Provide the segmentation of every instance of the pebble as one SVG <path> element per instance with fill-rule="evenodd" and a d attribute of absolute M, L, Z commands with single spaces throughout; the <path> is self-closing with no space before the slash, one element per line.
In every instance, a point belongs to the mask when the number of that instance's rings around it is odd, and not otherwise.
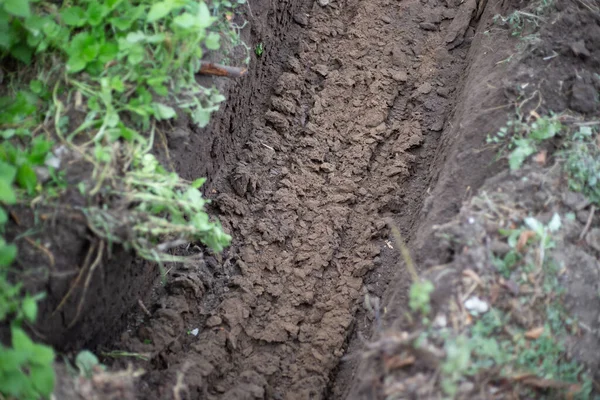
<path fill-rule="evenodd" d="M 330 2 L 329 0 L 318 0 L 319 5 L 323 7 L 327 6 Z"/>
<path fill-rule="evenodd" d="M 222 323 L 222 319 L 218 316 L 212 316 L 207 319 L 206 324 L 208 327 L 212 327 L 220 325 Z"/>
<path fill-rule="evenodd" d="M 584 40 L 580 40 L 576 42 L 575 42 L 570 45 L 570 47 L 575 56 L 577 56 L 582 58 L 586 58 L 590 56 L 590 52 L 586 47 Z"/>
<path fill-rule="evenodd" d="M 303 27 L 306 27 L 309 23 L 309 19 L 307 14 L 305 13 L 296 13 L 293 17 L 294 21 L 299 25 Z"/>
<path fill-rule="evenodd" d="M 427 94 L 431 92 L 432 90 L 432 85 L 428 82 L 427 82 L 423 84 L 416 90 L 421 94 Z"/>
<path fill-rule="evenodd" d="M 450 94 L 450 90 L 449 89 L 444 87 L 445 88 L 438 88 L 436 91 L 436 92 L 440 97 L 444 98 L 448 98 Z"/>
<path fill-rule="evenodd" d="M 388 24 L 390 24 L 392 21 L 390 17 L 388 16 L 383 16 L 382 15 L 381 20 L 384 22 Z"/>
<path fill-rule="evenodd" d="M 431 31 L 436 31 L 438 30 L 437 25 L 428 22 L 424 22 L 419 24 L 420 28 L 424 30 Z"/>
<path fill-rule="evenodd" d="M 489 305 L 484 301 L 480 299 L 476 296 L 474 296 L 466 300 L 464 304 L 466 309 L 473 313 L 479 314 L 483 314 L 487 312 L 489 309 Z"/>
<path fill-rule="evenodd" d="M 328 67 L 322 64 L 319 64 L 315 66 L 314 65 L 313 70 L 318 73 L 324 77 L 326 77 L 328 73 Z"/>
<path fill-rule="evenodd" d="M 590 230 L 586 236 L 586 243 L 595 250 L 600 252 L 600 228 L 595 228 Z"/>
<path fill-rule="evenodd" d="M 589 202 L 582 193 L 568 191 L 561 196 L 563 201 L 564 205 L 570 208 L 575 211 L 578 211 L 586 207 L 589 203 Z"/>

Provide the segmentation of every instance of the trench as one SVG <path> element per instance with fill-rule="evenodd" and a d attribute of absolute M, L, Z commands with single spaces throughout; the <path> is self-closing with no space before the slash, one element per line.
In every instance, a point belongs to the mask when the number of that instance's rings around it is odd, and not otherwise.
<path fill-rule="evenodd" d="M 228 85 L 228 100 L 209 128 L 194 132 L 184 140 L 168 141 L 173 165 L 186 177 L 208 176 L 205 194 L 213 199 L 213 210 L 235 241 L 223 255 L 213 255 L 193 246 L 185 251 L 201 253 L 203 260 L 191 268 L 175 267 L 161 296 L 151 306 L 152 317 L 126 331 L 114 346 L 153 355 L 149 361 L 138 363 L 148 371 L 139 386 L 140 399 L 166 398 L 180 378 L 190 398 L 266 398 L 275 399 L 344 398 L 355 377 L 358 361 L 340 362 L 344 355 L 360 353 L 361 338 L 371 336 L 374 318 L 364 308 L 364 297 L 384 299 L 389 286 L 396 291 L 408 284 L 398 273 L 397 254 L 388 238 L 387 219 L 391 218 L 406 238 L 413 238 L 423 215 L 431 209 L 431 196 L 452 147 L 452 123 L 468 69 L 470 45 L 477 31 L 470 26 L 473 10 L 456 1 L 383 0 L 331 2 L 324 6 L 308 1 L 268 2 L 257 0 L 247 14 L 251 28 L 244 32 L 247 42 L 265 42 L 265 54 L 253 61 L 248 76 Z M 460 199 L 436 199 L 458 205 Z M 184 335 L 195 328 L 198 334 Z"/>

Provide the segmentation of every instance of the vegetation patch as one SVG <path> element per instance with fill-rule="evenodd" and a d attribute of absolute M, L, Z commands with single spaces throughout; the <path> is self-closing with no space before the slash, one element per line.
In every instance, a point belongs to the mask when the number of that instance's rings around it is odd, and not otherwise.
<path fill-rule="evenodd" d="M 231 53 L 242 43 L 239 37 L 240 27 L 232 22 L 236 3 L 217 1 L 210 4 L 194 0 L 105 0 L 99 1 L 77 0 L 58 2 L 31 0 L 1 0 L 0 5 L 0 56 L 2 60 L 0 115 L 0 225 L 4 228 L 9 223 L 10 207 L 17 204 L 66 210 L 82 213 L 92 231 L 109 244 L 118 243 L 135 251 L 138 256 L 159 263 L 185 260 L 172 254 L 171 248 L 199 240 L 217 253 L 230 243 L 230 238 L 216 221 L 210 219 L 204 208 L 207 202 L 198 190 L 205 180 L 186 181 L 163 166 L 152 152 L 157 142 L 163 139 L 170 120 L 185 116 L 199 127 L 205 127 L 224 98 L 215 87 L 202 86 L 196 76 L 206 64 L 204 60 L 209 52 Z M 32 343 L 21 328 L 22 323 L 35 321 L 39 297 L 23 294 L 22 283 L 9 280 L 9 269 L 16 256 L 17 248 L 0 237 L 0 321 L 11 326 L 12 346 L 2 345 L 0 352 L 0 395 L 12 398 L 36 398 L 49 396 L 53 389 L 53 353 L 50 348 Z M 70 200 L 75 193 L 84 205 L 75 207 Z M 96 259 L 100 259 L 106 246 L 100 245 Z"/>
<path fill-rule="evenodd" d="M 385 378 L 383 391 L 388 399 L 405 398 L 410 395 L 420 398 L 499 398 L 507 395 L 518 398 L 591 398 L 594 388 L 592 374 L 583 363 L 574 358 L 567 343 L 583 335 L 588 326 L 577 318 L 577 310 L 567 310 L 566 298 L 576 298 L 580 293 L 569 293 L 569 280 L 587 267 L 570 263 L 582 250 L 570 243 L 585 237 L 590 224 L 581 225 L 576 221 L 575 212 L 560 201 L 560 192 L 581 192 L 593 204 L 598 204 L 598 140 L 600 136 L 595 121 L 587 122 L 571 114 L 541 116 L 533 111 L 524 116 L 519 107 L 514 119 L 487 141 L 500 147 L 500 155 L 508 160 L 509 170 L 495 178 L 464 207 L 457 219 L 437 229 L 437 237 L 456 254 L 452 263 L 432 268 L 419 277 L 407 252 L 403 250 L 403 258 L 413 280 L 409 293 L 410 312 L 404 318 L 405 332 L 384 332 L 380 340 L 370 344 L 369 355 L 381 357 Z M 405 248 L 397 234 L 397 247 Z M 591 204 L 590 219 L 596 209 Z"/>

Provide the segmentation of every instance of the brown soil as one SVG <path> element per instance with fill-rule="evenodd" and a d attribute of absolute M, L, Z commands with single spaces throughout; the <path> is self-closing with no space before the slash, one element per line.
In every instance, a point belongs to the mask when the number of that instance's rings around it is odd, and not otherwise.
<path fill-rule="evenodd" d="M 214 199 L 214 212 L 234 238 L 232 246 L 219 256 L 192 245 L 181 252 L 203 253 L 203 261 L 191 267 L 175 266 L 169 271 L 167 284 L 148 289 L 156 273 L 151 266 L 135 266 L 119 248 L 98 272 L 97 289 L 91 288 L 80 320 L 71 331 L 65 331 L 78 307 L 76 301 L 60 316 L 62 327 L 47 326 L 47 340 L 66 350 L 87 347 L 143 353 L 149 360 L 134 363 L 147 371 L 135 388 L 139 399 L 191 398 L 288 399 L 373 397 L 372 384 L 383 377 L 365 374 L 373 368 L 372 360 L 361 360 L 362 339 L 379 332 L 362 304 L 366 294 L 382 301 L 386 324 L 392 324 L 406 308 L 406 291 L 409 281 L 397 265 L 398 254 L 389 241 L 385 218 L 391 217 L 410 242 L 418 264 L 424 268 L 452 261 L 453 249 L 433 241 L 433 226 L 449 221 L 472 194 L 504 165 L 494 162 L 495 149 L 485 147 L 486 134 L 493 133 L 511 117 L 516 84 L 531 83 L 526 95 L 537 89 L 542 93 L 543 109 L 561 111 L 567 107 L 597 116 L 597 102 L 589 88 L 598 80 L 591 72 L 600 65 L 599 19 L 578 6 L 560 1 L 555 23 L 545 29 L 528 56 L 507 63 L 517 42 L 492 19 L 528 2 L 471 0 L 333 1 L 324 6 L 307 0 L 273 2 L 252 0 L 245 37 L 249 44 L 265 43 L 265 54 L 252 61 L 247 77 L 225 84 L 229 99 L 208 129 L 198 130 L 183 124 L 166 133 L 170 161 L 185 178 L 208 177 L 206 195 Z M 72 243 L 70 265 L 83 265 L 90 244 L 84 229 L 72 224 L 58 230 L 75 233 L 59 243 Z M 42 315 L 52 312 L 72 281 L 73 271 L 57 290 L 47 285 L 51 298 Z M 122 317 L 141 298 L 151 316 L 141 312 Z M 126 366 L 130 359 L 117 359 L 112 367 Z M 583 40 L 582 55 L 571 49 Z M 544 58 L 557 52 L 549 64 Z"/>

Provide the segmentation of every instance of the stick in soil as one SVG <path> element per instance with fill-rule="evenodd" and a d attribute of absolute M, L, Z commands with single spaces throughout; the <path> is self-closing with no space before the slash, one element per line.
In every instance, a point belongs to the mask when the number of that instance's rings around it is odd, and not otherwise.
<path fill-rule="evenodd" d="M 397 246 L 399 247 L 402 256 L 405 262 L 406 267 L 412 278 L 413 282 L 418 282 L 419 278 L 418 274 L 411 257 L 410 252 L 404 242 L 400 232 L 391 219 L 388 219 L 387 222 L 388 226 L 389 226 Z"/>
<path fill-rule="evenodd" d="M 206 62 L 202 62 L 199 72 L 201 74 L 219 76 L 231 78 L 238 78 L 245 75 L 248 69 L 221 65 L 214 63 Z"/>
<path fill-rule="evenodd" d="M 579 240 L 583 240 L 585 237 L 591 225 L 596 209 L 594 205 L 592 205 L 590 211 L 590 215 L 589 213 L 588 219 L 584 228 L 579 237 Z"/>

